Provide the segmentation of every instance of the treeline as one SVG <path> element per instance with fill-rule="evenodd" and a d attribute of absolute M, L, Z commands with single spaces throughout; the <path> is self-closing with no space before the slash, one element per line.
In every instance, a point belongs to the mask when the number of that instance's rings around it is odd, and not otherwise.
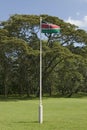
<path fill-rule="evenodd" d="M 11 16 L 7 21 L 3 21 L 0 25 L 0 95 L 4 95 L 6 97 L 13 94 L 22 96 L 23 95 L 27 95 L 28 97 L 32 95 L 37 96 L 39 96 L 39 80 L 40 66 L 39 64 L 40 60 L 39 56 L 40 54 L 39 50 L 40 42 L 39 31 L 40 33 L 40 16 L 32 15 L 16 15 L 18 14 Z M 43 95 L 47 94 L 50 96 L 59 94 L 62 96 L 68 96 L 68 97 L 72 96 L 72 94 L 80 92 L 87 92 L 87 32 L 78 28 L 78 27 L 69 23 L 66 23 L 62 20 L 57 17 L 50 16 L 46 15 L 41 15 L 42 19 L 46 21 L 60 26 L 61 30 L 60 34 L 42 34 L 43 54 Z"/>

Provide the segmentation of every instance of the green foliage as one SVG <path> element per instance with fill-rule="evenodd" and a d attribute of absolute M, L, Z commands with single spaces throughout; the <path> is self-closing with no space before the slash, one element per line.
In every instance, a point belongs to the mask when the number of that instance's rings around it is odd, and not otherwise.
<path fill-rule="evenodd" d="M 72 96 L 72 94 L 82 91 L 87 92 L 87 59 L 87 39 L 86 41 L 87 34 L 85 31 L 80 29 L 76 26 L 69 23 L 66 23 L 62 20 L 56 17 L 45 15 L 39 15 L 41 16 L 33 15 L 20 15 L 16 14 L 12 16 L 6 21 L 3 21 L 0 26 L 0 94 L 5 95 L 5 98 L 6 97 L 11 94 L 18 94 L 21 96 L 26 94 L 28 96 L 34 95 L 35 96 L 39 96 L 39 66 L 40 68 L 39 61 L 40 63 L 39 54 L 39 50 L 40 40 L 39 36 L 40 28 L 39 23 L 40 25 L 40 17 L 42 17 L 45 21 L 59 25 L 61 29 L 61 33 L 59 34 L 45 34 L 46 38 L 47 36 L 47 41 L 46 39 L 42 40 L 43 48 L 43 94 L 48 94 L 51 96 L 60 93 L 65 96 Z M 74 45 L 76 44 L 80 45 L 77 47 Z"/>

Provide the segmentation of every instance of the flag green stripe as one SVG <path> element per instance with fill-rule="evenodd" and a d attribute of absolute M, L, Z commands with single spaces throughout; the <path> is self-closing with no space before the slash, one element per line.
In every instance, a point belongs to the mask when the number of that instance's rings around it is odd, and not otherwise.
<path fill-rule="evenodd" d="M 60 33 L 60 29 L 56 28 L 58 29 L 42 29 L 42 33 Z"/>

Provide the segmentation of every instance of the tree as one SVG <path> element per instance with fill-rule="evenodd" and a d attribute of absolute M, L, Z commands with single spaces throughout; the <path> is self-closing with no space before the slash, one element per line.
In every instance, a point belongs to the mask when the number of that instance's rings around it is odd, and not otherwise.
<path fill-rule="evenodd" d="M 16 79 L 15 84 L 18 83 L 18 85 L 20 88 L 20 92 L 21 92 L 23 88 L 24 86 L 24 79 L 25 77 L 24 72 L 25 74 L 27 70 L 25 68 L 26 64 L 30 63 L 28 62 L 27 61 L 28 54 L 29 56 L 34 55 L 33 51 L 23 40 L 15 38 L 10 38 L 8 39 L 2 40 L 0 43 L 0 57 L 1 55 L 0 63 L 2 67 L 3 73 L 2 71 L 3 75 L 3 83 L 5 96 L 7 97 L 9 90 L 8 86 Z M 14 78 L 16 77 L 20 77 L 20 81 L 19 78 Z M 24 77 L 21 77 L 22 76 Z M 22 86 L 23 84 L 23 87 Z"/>
<path fill-rule="evenodd" d="M 39 37 L 39 30 L 40 28 L 39 23 L 40 16 L 34 15 L 16 15 L 18 14 L 11 16 L 7 21 L 3 21 L 1 24 L 0 33 L 0 83 L 0 93 L 3 94 L 3 92 L 7 98 L 7 94 L 18 93 L 21 95 L 26 94 L 28 96 L 32 95 L 30 94 L 37 95 L 39 94 L 39 42 L 40 38 Z M 47 34 L 46 32 L 45 36 L 48 38 L 43 40 L 42 39 L 43 47 L 43 93 L 47 93 L 51 95 L 54 93 L 63 91 L 62 92 L 62 94 L 70 96 L 77 91 L 80 91 L 84 89 L 81 84 L 83 83 L 85 87 L 86 81 L 87 73 L 83 70 L 87 70 L 86 52 L 87 48 L 86 49 L 87 39 L 86 41 L 87 33 L 83 30 L 79 29 L 77 26 L 67 23 L 66 23 L 62 20 L 56 17 L 45 15 L 41 15 L 41 16 L 45 21 L 59 25 L 61 28 L 61 33 L 59 34 Z M 83 46 L 80 46 L 76 47 L 77 44 Z M 63 78 L 63 83 L 62 81 Z"/>
<path fill-rule="evenodd" d="M 77 56 L 73 56 L 73 57 L 66 59 L 64 59 L 63 63 L 60 64 L 60 67 L 58 64 L 58 69 L 56 69 L 56 74 L 57 72 L 58 78 L 57 76 L 58 81 L 56 81 L 56 85 L 58 92 L 60 92 L 62 95 L 70 97 L 71 95 L 72 97 L 72 94 L 76 93 L 81 90 L 83 83 L 84 79 L 83 75 L 79 70 L 78 62 L 80 64 L 82 64 L 82 58 Z"/>

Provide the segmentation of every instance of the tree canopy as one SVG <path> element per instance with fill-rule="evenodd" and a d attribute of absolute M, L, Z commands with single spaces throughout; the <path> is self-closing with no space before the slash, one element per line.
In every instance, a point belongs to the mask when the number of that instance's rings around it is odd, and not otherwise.
<path fill-rule="evenodd" d="M 60 26 L 61 29 L 60 34 L 49 34 L 45 33 L 44 36 L 47 38 L 42 39 L 43 51 L 43 94 L 47 94 L 51 96 L 53 95 L 57 95 L 59 94 L 63 96 L 72 96 L 72 94 L 79 92 L 86 92 L 87 90 L 87 71 L 86 73 L 87 67 L 87 32 L 74 25 L 65 22 L 57 17 L 46 15 L 23 15 L 15 14 L 10 17 L 7 21 L 3 21 L 0 25 L 0 94 L 5 96 L 6 98 L 8 95 L 19 94 L 20 96 L 24 95 L 31 96 L 31 95 L 38 96 L 39 92 L 39 71 L 40 64 L 39 66 L 40 59 L 39 59 L 40 34 L 39 36 L 40 30 L 40 17 L 42 17 L 42 19 L 46 21 Z"/>

